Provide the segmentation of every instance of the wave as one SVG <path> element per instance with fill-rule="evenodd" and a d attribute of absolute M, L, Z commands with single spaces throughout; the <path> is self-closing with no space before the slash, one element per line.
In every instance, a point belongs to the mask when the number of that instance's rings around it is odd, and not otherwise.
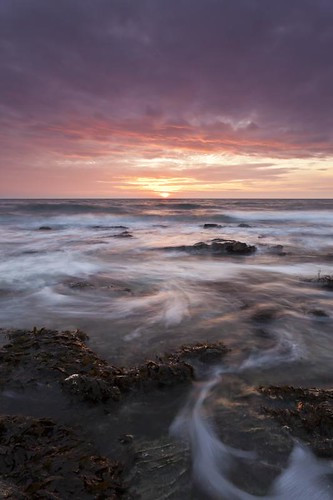
<path fill-rule="evenodd" d="M 154 206 L 158 208 L 172 209 L 183 210 L 192 210 L 201 209 L 205 207 L 203 204 L 199 203 L 178 202 L 177 203 L 172 201 L 166 201 L 168 202 L 164 202 L 154 203 Z"/>
<path fill-rule="evenodd" d="M 52 202 L 49 201 L 45 202 L 29 203 L 17 208 L 25 209 L 23 210 L 32 214 L 59 213 L 76 214 L 87 213 L 123 213 L 125 208 L 114 205 L 102 203 L 80 203 L 68 201 L 69 202 Z"/>

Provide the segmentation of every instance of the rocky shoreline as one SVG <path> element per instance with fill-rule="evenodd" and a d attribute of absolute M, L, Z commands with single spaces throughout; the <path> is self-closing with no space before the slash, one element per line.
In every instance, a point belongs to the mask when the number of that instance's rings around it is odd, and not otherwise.
<path fill-rule="evenodd" d="M 52 418 L 37 418 L 29 413 L 29 407 L 24 415 L 0 415 L 0 486 L 1 498 L 16 499 L 53 499 L 74 498 L 91 499 L 140 498 L 164 498 L 165 492 L 159 479 L 164 473 L 175 478 L 168 481 L 174 490 L 174 499 L 181 490 L 185 495 L 190 476 L 188 450 L 184 446 L 176 444 L 164 436 L 156 444 L 148 446 L 129 434 L 119 437 L 125 445 L 125 458 L 105 456 L 99 452 L 98 447 L 88 441 L 83 428 L 72 428 Z M 113 412 L 114 408 L 125 403 L 130 395 L 171 389 L 179 384 L 190 384 L 195 378 L 195 364 L 217 364 L 229 351 L 222 343 L 204 343 L 182 346 L 173 352 L 133 367 L 118 367 L 110 365 L 95 354 L 88 346 L 88 336 L 80 331 L 59 331 L 35 328 L 31 330 L 0 330 L 0 334 L 9 341 L 0 350 L 0 390 L 23 394 L 40 386 L 51 388 L 60 392 L 65 401 L 69 401 L 83 413 L 89 408 L 102 406 L 104 412 Z M 281 432 L 300 439 L 311 447 L 318 456 L 333 459 L 333 391 L 329 390 L 269 386 L 258 388 L 257 395 L 262 399 L 256 422 L 260 422 L 264 419 L 276 419 L 282 426 Z"/>

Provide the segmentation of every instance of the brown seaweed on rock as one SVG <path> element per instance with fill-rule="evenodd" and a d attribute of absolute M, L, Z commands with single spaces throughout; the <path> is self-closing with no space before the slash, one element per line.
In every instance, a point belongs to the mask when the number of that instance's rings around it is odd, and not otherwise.
<path fill-rule="evenodd" d="M 152 491 L 153 499 L 156 492 L 151 486 L 152 472 L 158 485 L 161 466 L 165 477 L 170 478 L 173 474 L 182 481 L 180 487 L 187 483 L 188 474 L 187 459 L 182 459 L 184 449 L 168 442 L 162 448 L 158 445 L 152 459 L 157 468 L 150 469 L 143 452 L 140 460 L 137 456 L 136 464 L 127 478 L 122 475 L 123 468 L 119 462 L 98 454 L 91 444 L 87 443 L 83 434 L 80 438 L 74 430 L 47 418 L 1 415 L 0 420 L 0 497 L 9 499 L 50 498 L 57 500 L 65 498 L 112 499 L 135 496 L 136 485 L 140 479 L 141 489 Z M 35 328 L 31 330 L 1 330 L 2 334 L 7 336 L 9 342 L 0 349 L 0 389 L 25 391 L 39 387 L 41 382 L 47 386 L 58 386 L 75 401 L 85 401 L 92 405 L 120 400 L 125 394 L 145 389 L 154 389 L 192 381 L 194 374 L 191 360 L 216 361 L 228 351 L 222 343 L 185 345 L 171 353 L 156 358 L 136 367 L 116 367 L 99 358 L 86 344 L 88 337 L 81 331 L 59 331 Z M 133 492 L 124 489 L 125 482 L 133 485 Z M 120 442 L 132 441 L 133 437 L 126 435 Z M 128 458 L 132 461 L 134 457 L 131 444 Z M 178 480 L 174 479 L 174 488 L 178 491 Z M 164 492 L 161 486 L 158 491 Z M 104 408 L 108 413 L 110 408 Z"/>
<path fill-rule="evenodd" d="M 185 252 L 196 255 L 211 255 L 215 256 L 230 255 L 246 255 L 254 253 L 256 250 L 256 246 L 247 244 L 247 243 L 234 240 L 228 240 L 219 238 L 215 238 L 211 243 L 199 242 L 192 245 L 185 245 L 170 247 L 164 247 L 163 250 L 172 251 L 180 251 Z"/>
<path fill-rule="evenodd" d="M 87 335 L 80 331 L 60 331 L 36 328 L 32 331 L 22 330 L 8 332 L 9 343 L 2 347 L 0 351 L 0 387 L 23 389 L 27 386 L 36 386 L 41 379 L 45 385 L 60 384 L 64 392 L 85 401 L 93 403 L 102 402 L 109 400 L 119 400 L 123 394 L 147 388 L 153 388 L 164 387 L 191 381 L 194 376 L 194 371 L 190 361 L 196 359 L 203 361 L 215 360 L 228 352 L 223 343 L 186 345 L 171 353 L 146 362 L 140 365 L 126 368 L 113 366 L 98 357 L 85 343 L 88 339 Z"/>
<path fill-rule="evenodd" d="M 33 498 L 49 498 L 54 500 L 68 498 L 107 499 L 115 499 L 120 497 L 124 491 L 122 484 L 122 467 L 119 462 L 98 455 L 92 445 L 78 437 L 73 429 L 57 424 L 49 418 L 37 418 L 18 416 L 0 416 L 0 445 L 1 449 L 0 460 L 0 489 L 1 497 L 15 500 Z"/>
<path fill-rule="evenodd" d="M 319 271 L 317 278 L 308 278 L 303 280 L 306 282 L 313 283 L 318 285 L 329 290 L 333 290 L 333 275 L 323 275 L 322 277 Z"/>
<path fill-rule="evenodd" d="M 299 438 L 304 442 L 310 445 L 318 456 L 333 458 L 333 390 L 297 388 L 290 386 L 269 386 L 267 387 L 260 387 L 259 391 L 268 398 L 269 405 L 263 407 L 264 413 L 275 418 L 294 436 Z"/>

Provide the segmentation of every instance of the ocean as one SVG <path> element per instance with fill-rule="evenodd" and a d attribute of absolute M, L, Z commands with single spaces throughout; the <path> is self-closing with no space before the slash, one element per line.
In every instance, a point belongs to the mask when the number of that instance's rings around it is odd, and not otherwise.
<path fill-rule="evenodd" d="M 138 363 L 186 343 L 223 341 L 230 350 L 226 364 L 205 377 L 206 382 L 186 418 L 193 423 L 209 398 L 213 407 L 222 396 L 223 374 L 227 372 L 229 400 L 234 401 L 243 389 L 271 384 L 329 388 L 333 382 L 332 304 L 333 292 L 333 200 L 240 200 L 196 199 L 92 200 L 0 200 L 0 326 L 5 329 L 22 328 L 81 329 L 89 335 L 91 347 L 108 362 L 124 366 Z M 213 240 L 219 242 L 236 240 L 256 248 L 250 252 L 211 252 Z M 220 498 L 217 485 L 206 478 L 210 471 L 202 471 L 202 484 L 207 480 L 206 498 Z M 178 402 L 173 428 L 180 428 L 179 421 L 182 403 Z M 215 440 L 214 430 L 201 427 L 193 433 L 205 433 Z M 251 498 L 231 489 L 228 498 Z M 196 452 L 204 457 L 206 451 L 197 446 Z M 206 409 L 201 416 L 200 425 L 206 421 Z M 200 469 L 201 460 L 193 461 Z M 321 495 L 312 498 L 332 498 Z M 139 424 L 143 434 L 145 425 Z M 220 476 L 226 481 L 226 472 Z"/>

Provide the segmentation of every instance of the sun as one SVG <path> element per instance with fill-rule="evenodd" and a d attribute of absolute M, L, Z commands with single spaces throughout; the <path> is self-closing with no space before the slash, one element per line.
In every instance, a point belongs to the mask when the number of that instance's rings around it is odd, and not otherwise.
<path fill-rule="evenodd" d="M 158 194 L 160 195 L 159 196 L 163 197 L 164 198 L 168 198 L 170 195 L 170 193 L 166 192 L 162 192 Z"/>

